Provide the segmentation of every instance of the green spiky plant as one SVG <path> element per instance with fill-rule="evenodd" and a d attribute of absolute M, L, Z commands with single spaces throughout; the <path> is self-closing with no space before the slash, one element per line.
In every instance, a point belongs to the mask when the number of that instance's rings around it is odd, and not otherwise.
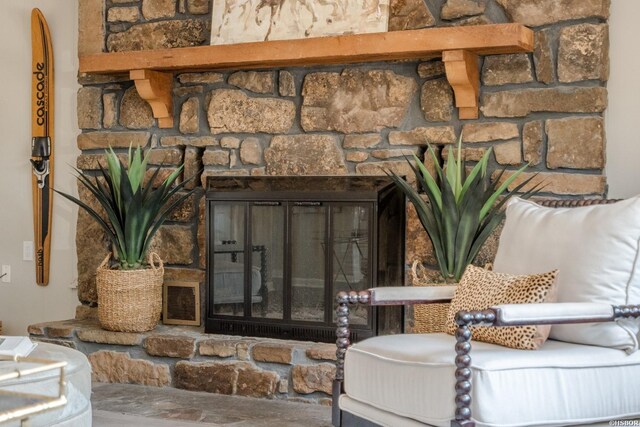
<path fill-rule="evenodd" d="M 192 194 L 193 190 L 174 198 L 173 196 L 193 177 L 176 184 L 176 180 L 183 170 L 183 164 L 154 189 L 153 185 L 160 171 L 160 165 L 154 172 L 146 185 L 144 184 L 150 150 L 143 156 L 141 148 L 137 147 L 133 154 L 130 146 L 127 166 L 121 163 L 113 149 L 106 150 L 107 169 L 100 165 L 100 175 L 94 177 L 75 168 L 79 182 L 94 196 L 104 210 L 105 219 L 94 209 L 74 196 L 55 190 L 60 195 L 81 207 L 100 225 L 112 242 L 119 262 L 119 268 L 124 271 L 145 268 L 148 249 L 153 238 L 170 213 Z"/>
<path fill-rule="evenodd" d="M 474 261 L 484 243 L 504 218 L 505 214 L 503 206 L 510 198 L 528 184 L 535 175 L 523 181 L 510 191 L 509 187 L 528 166 L 528 164 L 519 169 L 503 181 L 504 168 L 493 180 L 487 170 L 488 162 L 491 151 L 490 147 L 468 175 L 461 157 L 461 136 L 458 142 L 457 159 L 450 146 L 444 169 L 440 164 L 432 147 L 428 147 L 428 153 L 431 157 L 435 166 L 436 176 L 432 176 L 423 162 L 414 154 L 415 166 L 408 158 L 407 160 L 414 172 L 419 189 L 417 190 L 403 178 L 392 172 L 388 173 L 397 186 L 403 191 L 416 210 L 419 220 L 432 241 L 435 255 L 442 277 L 448 282 L 459 282 L 467 266 Z M 526 198 L 536 193 L 540 187 L 536 186 L 520 196 Z M 419 190 L 426 194 L 428 204 L 422 197 Z"/>

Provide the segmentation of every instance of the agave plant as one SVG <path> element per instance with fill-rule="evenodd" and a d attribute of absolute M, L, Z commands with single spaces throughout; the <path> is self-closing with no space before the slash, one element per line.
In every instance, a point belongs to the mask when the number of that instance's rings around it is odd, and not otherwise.
<path fill-rule="evenodd" d="M 141 148 L 137 147 L 133 154 L 130 146 L 128 165 L 122 165 L 113 149 L 106 150 L 107 170 L 100 164 L 100 175 L 94 177 L 74 168 L 77 173 L 77 178 L 94 196 L 106 214 L 105 219 L 95 210 L 74 196 L 55 190 L 59 194 L 85 210 L 102 228 L 113 243 L 119 262 L 119 269 L 130 270 L 143 268 L 146 264 L 146 256 L 153 237 L 172 211 L 194 192 L 193 190 L 174 198 L 175 194 L 182 189 L 189 179 L 177 184 L 174 183 L 183 169 L 183 164 L 162 182 L 160 186 L 154 189 L 152 184 L 156 179 L 160 170 L 159 165 L 146 184 L 144 184 L 150 150 L 143 156 Z"/>
<path fill-rule="evenodd" d="M 487 170 L 491 148 L 488 149 L 480 160 L 467 175 L 464 163 L 461 158 L 461 136 L 458 142 L 457 158 L 449 146 L 445 168 L 441 166 L 432 147 L 428 147 L 428 153 L 432 158 L 435 166 L 436 176 L 431 175 L 424 163 L 414 154 L 415 165 L 407 159 L 413 170 L 420 190 L 426 194 L 428 204 L 419 192 L 403 178 L 392 172 L 388 174 L 415 207 L 420 221 L 432 241 L 435 255 L 442 277 L 449 282 L 458 282 L 466 268 L 477 256 L 483 244 L 503 219 L 505 215 L 503 207 L 508 200 L 530 182 L 533 177 L 528 178 L 511 190 L 507 189 L 529 165 L 527 164 L 503 180 L 505 168 L 493 180 Z M 538 191 L 540 187 L 536 186 L 520 196 L 526 199 Z"/>

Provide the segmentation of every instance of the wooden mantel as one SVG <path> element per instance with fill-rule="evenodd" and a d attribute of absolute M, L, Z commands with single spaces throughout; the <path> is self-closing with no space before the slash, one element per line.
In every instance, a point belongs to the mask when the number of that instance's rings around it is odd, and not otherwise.
<path fill-rule="evenodd" d="M 142 97 L 150 102 L 161 127 L 172 127 L 172 80 L 162 77 L 174 71 L 191 71 L 237 69 L 248 69 L 324 65 L 411 59 L 443 58 L 448 79 L 454 90 L 457 105 L 460 109 L 460 119 L 478 118 L 478 103 L 479 79 L 477 56 L 482 55 L 529 52 L 533 50 L 534 42 L 533 31 L 520 24 L 495 24 L 488 25 L 433 28 L 428 29 L 291 40 L 286 40 L 141 51 L 105 53 L 83 56 L 79 60 L 79 72 L 90 74 L 116 74 L 129 73 Z"/>

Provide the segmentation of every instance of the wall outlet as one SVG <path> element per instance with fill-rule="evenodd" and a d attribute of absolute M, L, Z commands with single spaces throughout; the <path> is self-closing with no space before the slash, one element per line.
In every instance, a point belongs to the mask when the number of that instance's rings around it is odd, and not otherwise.
<path fill-rule="evenodd" d="M 3 283 L 10 283 L 11 281 L 11 269 L 10 265 L 2 265 L 1 271 L 0 273 L 1 279 Z"/>
<path fill-rule="evenodd" d="M 34 248 L 33 241 L 23 241 L 23 261 L 33 261 L 34 259 L 34 254 L 33 256 Z"/>

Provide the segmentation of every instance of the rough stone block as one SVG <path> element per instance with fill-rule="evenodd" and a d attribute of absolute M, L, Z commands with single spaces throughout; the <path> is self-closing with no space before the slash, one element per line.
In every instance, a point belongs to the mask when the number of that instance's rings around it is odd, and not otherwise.
<path fill-rule="evenodd" d="M 102 90 L 98 87 L 83 87 L 78 90 L 77 95 L 77 119 L 79 129 L 100 129 L 102 122 L 102 113 L 103 109 L 102 102 Z"/>
<path fill-rule="evenodd" d="M 503 143 L 494 145 L 494 152 L 497 163 L 501 165 L 520 165 L 522 162 L 522 151 L 521 144 L 519 140 L 514 140 Z"/>
<path fill-rule="evenodd" d="M 306 131 L 335 131 L 347 133 L 378 131 L 385 127 L 397 127 L 402 121 L 407 113 L 412 96 L 416 89 L 416 82 L 411 78 L 397 74 L 390 70 L 366 70 L 347 68 L 342 73 L 322 72 L 309 73 L 305 77 L 302 90 L 303 104 L 301 111 L 301 126 Z"/>
<path fill-rule="evenodd" d="M 82 154 L 77 157 L 76 163 L 76 167 L 81 170 L 99 170 L 101 166 L 106 169 L 107 165 L 106 154 Z M 117 154 L 118 159 L 122 162 L 127 162 L 128 156 L 124 154 Z"/>
<path fill-rule="evenodd" d="M 132 359 L 129 354 L 120 352 L 108 351 L 99 351 L 89 355 L 88 358 L 92 368 L 92 381 L 111 383 L 127 383 L 161 387 L 170 385 L 171 380 L 169 366 L 165 364 L 157 364 L 146 360 L 136 359 Z"/>
<path fill-rule="evenodd" d="M 76 320 L 98 320 L 98 312 L 97 307 L 93 307 L 86 305 L 81 304 L 76 306 L 75 317 Z"/>
<path fill-rule="evenodd" d="M 532 69 L 528 54 L 509 54 L 505 55 L 493 55 L 485 57 L 482 72 L 482 80 L 483 84 L 491 86 L 497 85 L 529 83 L 533 81 Z"/>
<path fill-rule="evenodd" d="M 200 113 L 200 103 L 199 99 L 195 97 L 191 97 L 184 102 L 181 109 L 179 123 L 179 129 L 182 134 L 193 134 L 198 133 L 199 129 Z"/>
<path fill-rule="evenodd" d="M 443 122 L 452 120 L 453 106 L 453 92 L 447 80 L 443 78 L 439 79 L 426 81 L 422 86 L 420 100 L 421 109 L 424 115 L 425 120 L 433 122 Z"/>
<path fill-rule="evenodd" d="M 384 149 L 380 150 L 374 150 L 370 152 L 371 156 L 375 158 L 380 159 L 386 160 L 386 159 L 402 157 L 412 158 L 414 154 L 418 154 L 418 151 L 415 149 Z"/>
<path fill-rule="evenodd" d="M 468 123 L 463 125 L 462 136 L 464 143 L 473 143 L 494 141 L 501 140 L 507 140 L 520 137 L 517 124 L 505 122 L 496 122 L 492 123 Z"/>
<path fill-rule="evenodd" d="M 441 10 L 441 19 L 448 20 L 453 20 L 465 17 L 479 15 L 485 12 L 485 0 L 447 0 Z"/>
<path fill-rule="evenodd" d="M 343 148 L 347 149 L 352 148 L 369 148 L 377 146 L 381 141 L 381 135 L 376 133 L 377 134 L 359 134 L 345 135 L 343 143 Z"/>
<path fill-rule="evenodd" d="M 174 16 L 176 12 L 176 0 L 142 0 L 142 13 L 145 19 L 150 20 L 162 18 L 170 18 Z"/>
<path fill-rule="evenodd" d="M 110 34 L 107 39 L 107 48 L 109 52 L 147 50 L 182 47 L 195 46 L 205 43 L 209 32 L 205 21 L 189 19 L 191 20 L 174 20 L 137 24 L 122 32 Z"/>
<path fill-rule="evenodd" d="M 240 159 L 243 164 L 247 164 L 258 165 L 262 163 L 262 147 L 259 140 L 254 137 L 250 137 L 245 139 L 242 143 L 240 150 Z"/>
<path fill-rule="evenodd" d="M 209 11 L 209 0 L 187 0 L 187 9 L 188 13 L 193 14 L 199 14 L 206 15 Z"/>
<path fill-rule="evenodd" d="M 151 335 L 146 338 L 144 342 L 144 347 L 147 353 L 152 356 L 180 358 L 190 358 L 194 356 L 195 350 L 195 338 L 187 336 L 175 335 Z"/>
<path fill-rule="evenodd" d="M 194 391 L 214 393 L 230 395 L 234 394 L 238 376 L 237 363 L 191 362 L 181 361 L 176 364 L 174 371 L 174 387 Z"/>
<path fill-rule="evenodd" d="M 273 138 L 269 147 L 265 150 L 264 155 L 267 175 L 339 175 L 346 174 L 347 170 L 342 153 L 337 144 L 336 138 L 329 135 L 280 135 Z"/>
<path fill-rule="evenodd" d="M 104 0 L 83 0 L 78 3 L 78 55 L 88 55 L 102 52 L 104 48 L 105 30 L 105 4 Z"/>
<path fill-rule="evenodd" d="M 497 0 L 498 4 L 502 6 L 507 14 L 511 21 L 518 22 L 528 26 L 540 26 L 568 20 L 574 20 L 588 18 L 596 18 L 607 19 L 609 15 L 610 0 L 501 0 Z"/>
<path fill-rule="evenodd" d="M 579 117 L 577 118 L 555 119 L 545 121 L 545 129 L 548 139 L 547 166 L 551 169 L 564 167 L 578 169 L 603 169 L 605 162 L 605 134 L 604 119 L 600 117 Z"/>
<path fill-rule="evenodd" d="M 117 125 L 117 95 L 114 93 L 105 93 L 102 98 L 103 108 L 104 112 L 103 114 L 102 123 L 104 128 L 108 129 L 112 128 Z"/>
<path fill-rule="evenodd" d="M 222 82 L 225 80 L 223 74 L 215 72 L 204 72 L 202 73 L 185 73 L 177 75 L 178 81 L 182 84 L 212 84 Z"/>
<path fill-rule="evenodd" d="M 396 161 L 386 161 L 359 163 L 356 167 L 356 173 L 361 175 L 382 176 L 387 176 L 386 171 L 392 171 L 400 176 L 405 176 L 408 182 L 413 183 L 415 182 L 415 176 L 413 171 L 409 164 L 404 160 L 398 160 Z"/>
<path fill-rule="evenodd" d="M 542 158 L 543 143 L 542 126 L 543 125 L 542 121 L 535 121 L 533 122 L 527 122 L 523 127 L 523 148 L 524 160 L 532 165 L 537 165 L 541 162 Z"/>
<path fill-rule="evenodd" d="M 279 376 L 276 372 L 261 370 L 251 366 L 240 366 L 238 369 L 238 376 L 236 386 L 236 394 L 240 396 L 263 398 L 271 398 L 276 392 L 279 381 Z"/>
<path fill-rule="evenodd" d="M 410 131 L 392 131 L 389 135 L 389 143 L 392 145 L 408 145 L 425 146 L 429 144 L 433 145 L 452 144 L 456 142 L 456 136 L 454 126 L 439 126 L 437 127 L 422 127 L 416 128 Z"/>
<path fill-rule="evenodd" d="M 204 166 L 229 166 L 230 160 L 230 156 L 229 151 L 216 149 L 207 148 L 204 153 L 202 159 Z"/>
<path fill-rule="evenodd" d="M 288 97 L 292 97 L 296 96 L 295 78 L 291 72 L 287 71 L 279 71 L 279 92 L 280 96 Z"/>
<path fill-rule="evenodd" d="M 293 389 L 297 392 L 303 394 L 309 394 L 318 391 L 323 392 L 330 395 L 332 391 L 332 384 L 335 377 L 336 367 L 332 364 L 324 363 L 316 365 L 297 365 L 292 368 L 291 375 L 293 383 Z"/>
<path fill-rule="evenodd" d="M 420 78 L 431 79 L 441 77 L 445 75 L 445 68 L 444 63 L 440 60 L 433 60 L 431 61 L 422 63 L 418 65 L 418 74 Z"/>
<path fill-rule="evenodd" d="M 176 225 L 163 225 L 154 237 L 150 246 L 150 251 L 158 253 L 161 258 L 166 264 L 191 265 L 193 261 L 193 254 L 195 246 L 195 241 L 192 228 L 190 226 Z"/>
<path fill-rule="evenodd" d="M 228 79 L 228 84 L 256 93 L 263 94 L 273 94 L 275 87 L 274 74 L 270 71 L 259 72 L 257 71 L 239 71 L 230 75 Z"/>
<path fill-rule="evenodd" d="M 94 328 L 81 328 L 77 330 L 77 336 L 80 341 L 97 343 L 102 344 L 116 345 L 137 346 L 141 344 L 142 340 L 142 334 L 122 332 L 117 332 L 107 331 L 96 327 Z"/>
<path fill-rule="evenodd" d="M 208 146 L 217 146 L 218 144 L 214 137 L 208 136 L 191 137 L 173 136 L 163 136 L 160 141 L 162 146 L 166 147 L 177 146 L 207 147 Z"/>
<path fill-rule="evenodd" d="M 253 360 L 261 362 L 266 362 L 284 364 L 291 364 L 293 356 L 293 347 L 287 344 L 269 343 L 260 343 L 252 346 L 252 354 Z"/>
<path fill-rule="evenodd" d="M 336 346 L 333 344 L 316 344 L 306 350 L 306 356 L 311 359 L 316 360 L 337 360 L 336 353 Z"/>
<path fill-rule="evenodd" d="M 366 161 L 369 157 L 369 153 L 361 151 L 351 151 L 345 153 L 345 159 L 350 162 L 353 162 L 358 163 Z"/>
<path fill-rule="evenodd" d="M 507 91 L 486 93 L 481 96 L 481 111 L 487 117 L 524 117 L 533 112 L 559 112 L 596 113 L 604 111 L 607 105 L 607 90 L 603 87 L 560 87 L 556 88 L 530 89 L 519 89 Z"/>
<path fill-rule="evenodd" d="M 390 0 L 390 12 L 388 28 L 389 31 L 397 31 L 424 28 L 434 26 L 436 23 L 435 19 L 423 0 Z"/>
<path fill-rule="evenodd" d="M 135 87 L 133 86 L 126 90 L 122 98 L 120 106 L 120 114 L 119 121 L 122 126 L 131 129 L 146 129 L 152 127 L 155 123 L 152 110 L 149 104 L 140 97 Z"/>
<path fill-rule="evenodd" d="M 140 20 L 140 12 L 138 7 L 132 6 L 130 7 L 113 7 L 109 8 L 107 15 L 107 22 L 126 22 L 131 23 Z"/>
<path fill-rule="evenodd" d="M 536 79 L 540 82 L 547 84 L 554 82 L 554 74 L 553 53 L 550 36 L 550 29 L 542 30 L 535 33 L 534 51 L 533 58 L 536 75 Z"/>
<path fill-rule="evenodd" d="M 230 132 L 247 133 L 286 133 L 292 127 L 295 116 L 295 105 L 292 101 L 273 98 L 252 98 L 239 90 L 219 89 L 211 92 L 210 100 L 208 104 L 208 122 L 213 134 Z M 260 114 L 255 114 L 255 111 L 260 111 Z"/>
<path fill-rule="evenodd" d="M 227 136 L 220 138 L 220 145 L 222 148 L 233 149 L 238 149 L 240 146 L 241 140 L 238 138 Z"/>
<path fill-rule="evenodd" d="M 185 179 L 193 178 L 185 184 L 185 189 L 190 190 L 195 188 L 200 182 L 201 171 L 203 166 L 202 161 L 202 149 L 189 146 L 185 148 L 184 161 L 184 173 Z"/>
<path fill-rule="evenodd" d="M 176 147 L 171 147 L 169 148 L 156 148 L 152 150 L 149 156 L 148 161 L 148 165 L 178 165 L 182 164 L 183 158 L 183 149 Z"/>
<path fill-rule="evenodd" d="M 236 349 L 238 342 L 237 340 L 223 339 L 209 339 L 199 343 L 198 347 L 198 351 L 201 356 L 212 356 L 224 358 L 233 357 L 237 355 Z"/>
<path fill-rule="evenodd" d="M 168 219 L 169 221 L 184 222 L 190 222 L 195 216 L 195 205 L 194 194 L 188 197 L 181 203 L 169 214 Z M 170 198 L 170 203 L 172 203 L 184 195 L 184 192 L 179 192 L 174 195 Z"/>
<path fill-rule="evenodd" d="M 607 24 L 589 24 L 585 23 L 562 28 L 560 32 L 558 55 L 558 79 L 562 82 L 572 82 L 596 79 L 604 81 L 608 80 L 609 72 L 609 33 Z"/>
<path fill-rule="evenodd" d="M 516 178 L 509 188 L 511 190 L 528 178 L 535 176 L 521 191 L 526 191 L 541 183 L 545 185 L 544 192 L 559 195 L 596 195 L 600 196 L 604 195 L 606 183 L 606 178 L 602 175 L 567 173 L 556 173 L 542 172 L 537 174 L 532 172 L 524 172 Z M 503 175 L 502 180 L 506 180 L 511 174 L 511 172 L 507 172 Z M 494 178 L 499 171 L 495 171 Z"/>
<path fill-rule="evenodd" d="M 91 132 L 79 134 L 77 138 L 77 145 L 80 150 L 101 149 L 106 149 L 110 147 L 115 148 L 127 148 L 131 145 L 134 147 L 140 146 L 142 147 L 146 146 L 150 139 L 150 133 L 146 132 Z"/>

